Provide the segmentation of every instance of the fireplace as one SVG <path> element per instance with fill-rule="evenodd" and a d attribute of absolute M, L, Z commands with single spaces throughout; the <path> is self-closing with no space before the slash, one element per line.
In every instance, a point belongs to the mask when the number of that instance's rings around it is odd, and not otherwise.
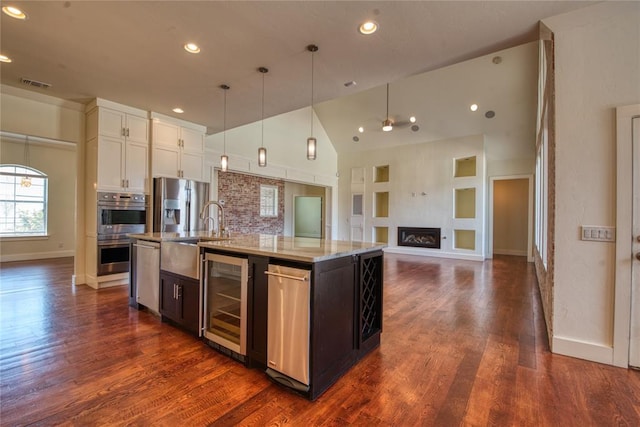
<path fill-rule="evenodd" d="M 429 228 L 407 227 L 398 227 L 398 238 L 397 242 L 398 246 L 405 246 L 426 248 L 439 249 L 441 248 L 441 228 Z"/>

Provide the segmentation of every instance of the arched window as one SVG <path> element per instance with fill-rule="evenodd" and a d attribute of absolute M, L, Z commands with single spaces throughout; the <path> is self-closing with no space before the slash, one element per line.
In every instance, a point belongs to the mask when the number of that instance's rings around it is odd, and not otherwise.
<path fill-rule="evenodd" d="M 0 236 L 24 236 L 47 235 L 47 193 L 48 179 L 47 175 L 35 169 L 20 165 L 6 164 L 0 166 Z"/>

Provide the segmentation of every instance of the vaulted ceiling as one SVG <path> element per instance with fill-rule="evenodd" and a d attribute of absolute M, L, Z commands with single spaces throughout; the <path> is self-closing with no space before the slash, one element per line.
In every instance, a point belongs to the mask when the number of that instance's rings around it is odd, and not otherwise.
<path fill-rule="evenodd" d="M 1 64 L 1 83 L 84 103 L 97 97 L 207 125 L 211 134 L 223 130 L 223 83 L 232 86 L 228 94 L 227 129 L 260 120 L 262 75 L 256 71 L 261 65 L 270 68 L 265 78 L 265 118 L 311 105 L 311 55 L 305 47 L 312 42 L 320 47 L 314 58 L 314 102 L 316 111 L 338 151 L 356 149 L 352 139 L 360 125 L 366 129 L 359 139 L 376 144 L 373 131 L 385 116 L 385 84 L 390 82 L 390 114 L 403 121 L 408 113 L 417 115 L 422 140 L 452 136 L 452 124 L 438 123 L 438 113 L 455 118 L 457 133 L 478 133 L 476 122 L 486 127 L 485 113 L 490 108 L 503 118 L 519 99 L 513 77 L 532 67 L 530 48 L 526 54 L 510 50 L 501 55 L 501 64 L 490 62 L 494 55 L 457 65 L 453 64 L 535 40 L 538 20 L 588 5 L 584 2 L 536 1 L 412 1 L 257 1 L 3 1 L 1 6 L 14 5 L 26 11 L 28 19 L 20 21 L 1 14 L 0 51 L 14 62 Z M 357 33 L 358 25 L 366 19 L 375 19 L 380 29 L 368 37 Z M 434 76 L 445 71 L 456 75 L 455 88 L 444 88 Z M 22 77 L 51 84 L 46 90 L 23 85 Z M 475 116 L 462 111 L 472 100 L 482 106 Z M 183 47 L 186 42 L 198 43 L 200 54 L 187 53 Z M 184 114 L 172 113 L 174 106 L 183 108 Z"/>

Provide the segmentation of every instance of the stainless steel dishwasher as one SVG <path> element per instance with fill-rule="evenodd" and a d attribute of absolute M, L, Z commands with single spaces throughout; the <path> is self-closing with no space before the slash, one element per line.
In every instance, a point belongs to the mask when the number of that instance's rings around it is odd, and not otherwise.
<path fill-rule="evenodd" d="M 269 277 L 268 281 L 267 374 L 276 381 L 292 388 L 303 391 L 309 391 L 309 346 L 310 324 L 310 271 L 277 265 L 270 264 L 266 273 Z"/>
<path fill-rule="evenodd" d="M 159 315 L 159 285 L 160 255 L 160 244 L 156 242 L 139 240 L 133 245 L 136 252 L 136 276 L 136 299 L 137 303 L 143 305 L 153 312 Z"/>

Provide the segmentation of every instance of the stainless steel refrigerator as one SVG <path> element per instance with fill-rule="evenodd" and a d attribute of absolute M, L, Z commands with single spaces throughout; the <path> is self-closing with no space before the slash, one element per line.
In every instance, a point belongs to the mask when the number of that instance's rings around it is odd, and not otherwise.
<path fill-rule="evenodd" d="M 205 204 L 209 199 L 209 183 L 190 180 L 160 177 L 153 180 L 154 193 L 153 232 L 176 232 L 205 230 L 205 222 L 199 218 L 199 214 Z"/>

